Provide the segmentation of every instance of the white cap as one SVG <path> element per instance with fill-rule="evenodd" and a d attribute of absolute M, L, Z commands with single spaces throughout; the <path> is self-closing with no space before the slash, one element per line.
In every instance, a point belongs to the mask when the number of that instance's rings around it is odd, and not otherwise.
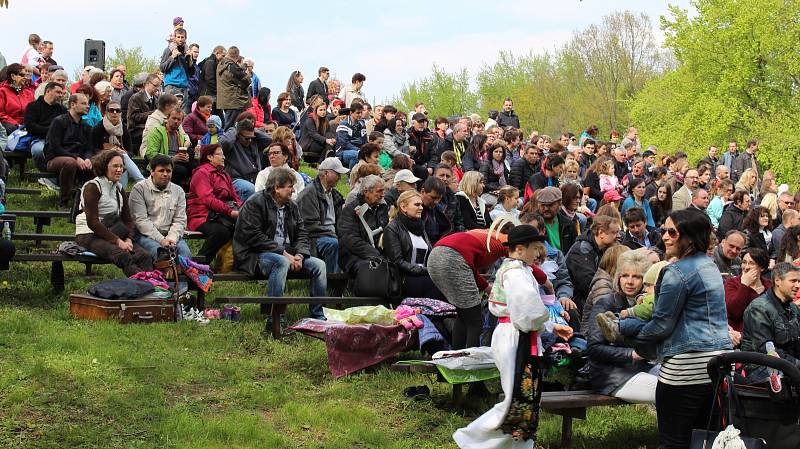
<path fill-rule="evenodd" d="M 347 173 L 349 170 L 343 166 L 340 160 L 336 157 L 329 157 L 324 160 L 319 164 L 318 169 L 321 170 L 333 170 L 338 173 L 341 174 Z"/>
<path fill-rule="evenodd" d="M 394 179 L 394 183 L 405 182 L 410 184 L 414 184 L 420 181 L 420 178 L 415 177 L 411 171 L 407 169 L 403 169 L 398 171 L 395 175 Z"/>

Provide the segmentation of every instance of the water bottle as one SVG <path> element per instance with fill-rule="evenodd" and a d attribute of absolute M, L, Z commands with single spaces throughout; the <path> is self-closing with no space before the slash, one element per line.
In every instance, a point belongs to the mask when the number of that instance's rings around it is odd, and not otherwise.
<path fill-rule="evenodd" d="M 5 240 L 11 240 L 11 235 L 12 235 L 9 221 L 5 221 L 3 225 L 2 238 Z"/>
<path fill-rule="evenodd" d="M 777 370 L 770 368 L 770 387 L 773 393 L 779 393 L 782 389 L 782 385 L 781 380 L 782 374 Z M 765 343 L 767 354 L 774 357 L 780 358 L 777 352 L 776 352 L 774 343 L 771 340 Z"/>

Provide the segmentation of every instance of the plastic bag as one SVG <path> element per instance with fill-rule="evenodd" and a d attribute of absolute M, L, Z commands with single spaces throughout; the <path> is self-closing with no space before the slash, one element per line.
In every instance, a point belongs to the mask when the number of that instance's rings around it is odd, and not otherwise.
<path fill-rule="evenodd" d="M 372 324 L 391 325 L 395 324 L 395 316 L 394 311 L 380 305 L 373 306 L 361 306 L 348 308 L 343 310 L 323 308 L 324 315 L 330 321 L 334 321 L 349 324 L 354 324 L 365 323 Z"/>
<path fill-rule="evenodd" d="M 233 271 L 233 253 L 232 240 L 222 247 L 218 252 L 215 258 L 213 271 L 216 273 L 229 273 Z"/>

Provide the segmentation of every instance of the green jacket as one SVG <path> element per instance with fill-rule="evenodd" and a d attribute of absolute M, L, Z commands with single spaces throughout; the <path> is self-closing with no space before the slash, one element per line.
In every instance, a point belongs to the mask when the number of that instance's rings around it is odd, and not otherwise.
<path fill-rule="evenodd" d="M 147 160 L 151 160 L 156 154 L 162 154 L 172 156 L 176 153 L 169 151 L 169 142 L 165 125 L 161 125 L 152 130 L 149 134 L 147 144 L 145 156 Z M 179 146 L 188 146 L 189 138 L 181 126 L 178 131 L 178 142 Z"/>

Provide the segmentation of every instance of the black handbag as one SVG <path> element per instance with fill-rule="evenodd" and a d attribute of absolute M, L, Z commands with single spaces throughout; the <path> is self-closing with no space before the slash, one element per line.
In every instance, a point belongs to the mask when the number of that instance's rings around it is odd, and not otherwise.
<path fill-rule="evenodd" d="M 400 273 L 398 267 L 387 259 L 380 257 L 373 257 L 359 263 L 353 283 L 353 295 L 361 297 L 379 297 L 391 301 L 400 299 L 402 295 L 402 282 Z"/>
<path fill-rule="evenodd" d="M 720 432 L 710 430 L 712 425 L 713 412 L 709 418 L 708 424 L 706 429 L 693 429 L 690 444 L 690 449 L 711 449 Z M 712 410 L 717 401 L 720 396 L 720 384 L 724 378 L 728 380 L 728 400 L 724 402 L 727 407 L 727 424 L 731 426 L 733 422 L 732 403 L 738 403 L 738 398 L 731 375 L 719 377 L 715 385 L 714 396 L 712 400 Z M 746 430 L 745 428 L 739 436 L 747 449 L 764 449 L 767 447 L 764 439 L 745 436 Z"/>

